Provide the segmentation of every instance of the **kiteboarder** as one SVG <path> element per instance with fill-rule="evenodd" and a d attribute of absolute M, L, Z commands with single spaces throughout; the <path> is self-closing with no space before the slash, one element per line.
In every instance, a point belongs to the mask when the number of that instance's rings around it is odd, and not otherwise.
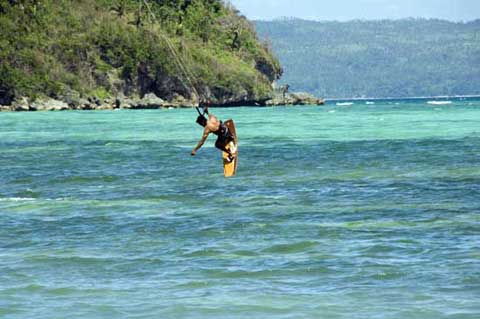
<path fill-rule="evenodd" d="M 197 151 L 201 148 L 207 139 L 210 133 L 217 135 L 217 140 L 215 144 L 216 148 L 228 153 L 227 161 L 231 161 L 234 159 L 234 155 L 231 150 L 226 148 L 226 147 L 230 142 L 234 141 L 234 136 L 230 132 L 227 126 L 214 115 L 209 113 L 208 108 L 211 102 L 207 101 L 207 103 L 201 105 L 203 111 L 203 115 L 199 108 L 197 108 L 199 115 L 197 119 L 198 124 L 204 127 L 203 135 L 201 139 L 191 153 L 192 156 L 195 156 Z M 205 116 L 207 114 L 208 118 Z"/>

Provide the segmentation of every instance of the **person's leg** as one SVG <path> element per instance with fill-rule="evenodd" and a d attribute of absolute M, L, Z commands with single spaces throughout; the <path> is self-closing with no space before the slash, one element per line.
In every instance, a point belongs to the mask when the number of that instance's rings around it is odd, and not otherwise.
<path fill-rule="evenodd" d="M 228 161 L 232 161 L 234 157 L 234 155 L 230 149 L 230 145 L 229 144 L 233 142 L 231 141 L 226 141 L 219 136 L 215 144 L 216 148 L 217 148 L 228 154 L 228 158 L 227 156 Z"/>
<path fill-rule="evenodd" d="M 216 148 L 228 153 L 230 153 L 228 149 L 227 149 L 225 144 L 223 140 L 219 137 L 216 142 L 215 145 Z"/>

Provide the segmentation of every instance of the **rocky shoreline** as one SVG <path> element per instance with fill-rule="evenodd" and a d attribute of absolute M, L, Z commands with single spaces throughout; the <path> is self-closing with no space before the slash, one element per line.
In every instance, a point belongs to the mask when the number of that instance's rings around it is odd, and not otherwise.
<path fill-rule="evenodd" d="M 291 106 L 298 105 L 325 105 L 325 100 L 314 96 L 308 93 L 302 92 L 291 92 L 293 93 L 277 94 L 271 99 L 266 101 L 265 106 L 293 105 Z"/>
<path fill-rule="evenodd" d="M 114 98 L 110 98 L 100 99 L 96 97 L 91 97 L 86 99 L 66 97 L 61 99 L 43 98 L 32 100 L 28 98 L 24 97 L 14 100 L 10 105 L 0 105 L 0 112 L 53 111 L 80 110 L 103 110 L 126 109 L 154 109 L 177 108 L 191 108 L 197 105 L 194 101 L 186 99 L 179 95 L 175 96 L 172 100 L 167 101 L 157 97 L 154 93 L 150 93 L 141 98 L 131 98 L 122 96 Z M 324 100 L 315 97 L 307 93 L 287 93 L 283 95 L 276 95 L 270 99 L 262 101 L 239 101 L 223 104 L 213 104 L 214 107 L 253 106 L 269 106 L 292 105 L 324 105 Z"/>

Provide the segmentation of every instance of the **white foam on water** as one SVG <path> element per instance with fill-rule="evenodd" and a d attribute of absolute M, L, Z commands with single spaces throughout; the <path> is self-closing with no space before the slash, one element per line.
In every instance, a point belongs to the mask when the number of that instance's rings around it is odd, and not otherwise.
<path fill-rule="evenodd" d="M 0 198 L 0 202 L 15 201 L 13 202 L 26 201 L 32 201 L 36 200 L 35 198 L 31 198 L 15 197 L 10 197 L 8 198 Z"/>
<path fill-rule="evenodd" d="M 345 102 L 343 103 L 336 103 L 337 106 L 349 106 L 355 104 L 351 102 Z"/>
<path fill-rule="evenodd" d="M 452 104 L 452 101 L 428 101 L 427 104 L 434 105 L 445 105 Z"/>
<path fill-rule="evenodd" d="M 368 101 L 364 104 L 369 105 L 373 105 L 376 103 L 374 102 Z"/>
<path fill-rule="evenodd" d="M 38 198 L 20 197 L 9 197 L 5 198 L 0 198 L 0 202 L 24 202 L 29 201 L 27 202 L 39 200 L 48 201 L 61 201 L 68 200 L 65 198 L 42 198 Z"/>

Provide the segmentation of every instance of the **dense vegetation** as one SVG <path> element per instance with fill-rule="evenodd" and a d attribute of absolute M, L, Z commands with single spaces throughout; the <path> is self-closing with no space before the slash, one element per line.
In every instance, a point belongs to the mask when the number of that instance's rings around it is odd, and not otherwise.
<path fill-rule="evenodd" d="M 323 97 L 391 97 L 480 94 L 480 20 L 467 23 L 455 23 L 437 20 L 413 19 L 388 21 L 315 22 L 291 19 L 268 22 L 257 22 L 256 26 L 260 36 L 271 41 L 274 51 L 279 57 L 285 72 L 281 82 L 290 84 L 293 90 L 303 90 Z"/>
<path fill-rule="evenodd" d="M 66 96 L 105 98 L 122 94 L 126 96 L 141 96 L 148 93 L 154 93 L 161 98 L 171 99 L 178 95 L 195 101 L 195 87 L 201 96 L 210 97 L 215 103 L 265 99 L 272 91 L 271 83 L 281 75 L 280 64 L 258 40 L 252 25 L 233 8 L 219 0 L 0 0 L 0 104 L 11 103 L 13 99 L 22 96 L 34 97 L 45 96 L 61 99 Z"/>

